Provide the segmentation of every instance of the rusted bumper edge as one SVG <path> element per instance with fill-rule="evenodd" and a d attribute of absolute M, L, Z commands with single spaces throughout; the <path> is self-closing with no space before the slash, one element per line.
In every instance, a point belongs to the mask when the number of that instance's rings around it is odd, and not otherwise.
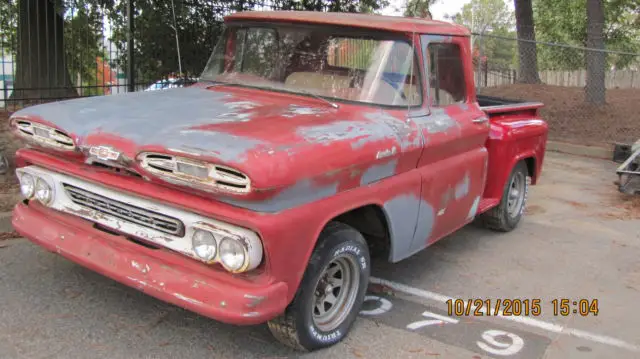
<path fill-rule="evenodd" d="M 263 323 L 273 318 L 284 311 L 287 305 L 287 285 L 281 281 L 273 284 L 247 287 L 244 282 L 234 286 L 233 281 L 243 281 L 235 278 L 225 283 L 213 283 L 211 278 L 167 263 L 143 252 L 147 249 L 118 236 L 111 236 L 88 226 L 83 226 L 84 220 L 77 218 L 65 218 L 61 221 L 60 216 L 70 217 L 64 214 L 50 213 L 54 211 L 33 205 L 18 203 L 14 209 L 12 223 L 15 230 L 27 239 L 80 265 L 156 298 L 221 322 L 238 325 L 250 325 Z"/>

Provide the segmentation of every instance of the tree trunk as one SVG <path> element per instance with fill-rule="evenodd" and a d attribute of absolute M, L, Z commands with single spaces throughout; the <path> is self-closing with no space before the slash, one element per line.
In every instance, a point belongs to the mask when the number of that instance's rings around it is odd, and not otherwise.
<path fill-rule="evenodd" d="M 603 5 L 601 0 L 588 0 L 586 8 L 587 10 L 587 47 L 594 50 L 587 50 L 586 55 L 586 68 L 587 74 L 585 90 L 585 98 L 586 102 L 596 105 L 602 105 L 606 102 L 605 95 L 606 91 L 605 86 L 605 78 L 606 56 L 604 52 L 598 50 L 604 50 L 604 40 L 603 36 L 604 22 L 604 14 Z"/>
<path fill-rule="evenodd" d="M 534 19 L 533 18 L 532 0 L 514 0 L 517 35 L 518 39 L 527 40 L 527 41 L 518 41 L 519 57 L 519 67 L 518 82 L 532 84 L 541 82 L 539 76 L 537 62 L 537 54 L 536 43 L 530 42 L 529 41 L 535 41 Z"/>
<path fill-rule="evenodd" d="M 20 105 L 26 105 L 34 103 L 74 97 L 78 96 L 71 82 L 65 60 L 65 54 L 63 44 L 63 9 L 61 4 L 53 4 L 59 0 L 19 0 L 18 29 L 18 40 L 16 74 L 14 89 L 10 98 Z"/>

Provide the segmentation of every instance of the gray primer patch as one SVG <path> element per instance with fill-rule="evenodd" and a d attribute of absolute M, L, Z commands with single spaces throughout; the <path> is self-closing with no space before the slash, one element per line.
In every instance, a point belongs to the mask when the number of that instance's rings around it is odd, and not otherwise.
<path fill-rule="evenodd" d="M 361 178 L 361 185 L 366 185 L 394 175 L 396 170 L 398 160 L 393 160 L 386 163 L 372 166 L 364 172 Z"/>
<path fill-rule="evenodd" d="M 384 203 L 383 208 L 388 220 L 391 239 L 390 261 L 395 262 L 399 261 L 407 257 L 411 252 L 411 245 L 413 240 L 416 227 L 416 223 L 421 200 L 415 195 L 411 194 L 402 194 Z"/>
<path fill-rule="evenodd" d="M 262 201 L 243 201 L 230 198 L 219 198 L 220 201 L 236 206 L 259 212 L 270 212 L 268 213 L 278 212 L 323 199 L 335 195 L 337 192 L 338 183 L 325 186 L 320 186 L 307 179 L 298 182 L 294 185 L 284 190 L 273 197 Z"/>
<path fill-rule="evenodd" d="M 476 197 L 469 211 L 467 218 L 469 220 L 473 219 L 476 216 L 480 200 L 480 196 Z"/>
<path fill-rule="evenodd" d="M 414 237 L 412 243 L 408 256 L 426 247 L 427 243 L 427 239 L 431 236 L 435 220 L 435 212 L 432 205 L 421 198 L 419 206 L 419 211 L 417 220 L 417 224 Z"/>
<path fill-rule="evenodd" d="M 463 180 L 456 185 L 454 195 L 455 195 L 455 199 L 458 200 L 464 197 L 469 193 L 470 181 L 469 173 L 467 172 L 464 177 Z"/>
<path fill-rule="evenodd" d="M 381 110 L 382 111 L 365 114 L 365 117 L 375 123 L 386 126 L 390 129 L 397 140 L 403 153 L 407 148 L 422 146 L 422 140 L 423 138 L 421 134 L 417 134 L 413 140 L 410 140 L 410 136 L 415 132 L 408 123 L 392 116 Z"/>
<path fill-rule="evenodd" d="M 370 123 L 363 121 L 337 121 L 331 123 L 319 125 L 305 126 L 299 126 L 296 133 L 309 142 L 324 144 L 330 144 L 337 141 L 352 140 L 359 139 L 351 144 L 351 147 L 355 149 L 361 147 L 368 142 L 380 140 L 395 137 L 388 127 Z"/>
<path fill-rule="evenodd" d="M 155 144 L 182 149 L 189 147 L 200 148 L 202 153 L 219 153 L 220 157 L 229 160 L 239 160 L 242 151 L 248 150 L 261 143 L 256 139 L 234 136 L 209 130 L 200 130 L 201 135 L 180 133 L 198 126 L 234 122 L 243 122 L 250 119 L 250 113 L 232 113 L 229 109 L 240 109 L 245 111 L 258 105 L 248 101 L 224 102 L 224 94 L 200 88 L 187 87 L 159 91 L 139 92 L 75 99 L 27 107 L 15 113 L 14 116 L 35 115 L 55 124 L 66 131 L 82 137 L 92 133 L 106 133 L 113 134 L 132 141 L 140 145 L 150 145 Z M 212 133 L 214 137 L 222 142 L 212 141 L 212 137 L 201 133 Z"/>
<path fill-rule="evenodd" d="M 183 130 L 172 136 L 166 138 L 162 144 L 166 147 L 176 149 L 193 154 L 200 155 L 206 155 L 216 157 L 222 159 L 223 161 L 240 162 L 247 159 L 247 152 L 264 144 L 264 142 L 249 138 L 236 136 L 225 132 L 218 132 L 191 130 Z M 216 146 L 203 146 L 203 144 L 216 144 Z"/>
<path fill-rule="evenodd" d="M 329 112 L 326 110 L 314 107 L 307 107 L 295 105 L 290 105 L 287 110 L 283 112 L 282 116 L 285 117 L 291 118 L 295 117 L 299 115 L 315 115 L 317 116 L 324 113 Z"/>
<path fill-rule="evenodd" d="M 458 122 L 455 120 L 444 111 L 444 109 L 433 109 L 430 115 L 423 117 L 415 119 L 416 123 L 421 127 L 425 129 L 428 133 L 433 134 L 445 132 L 454 127 L 460 128 Z"/>

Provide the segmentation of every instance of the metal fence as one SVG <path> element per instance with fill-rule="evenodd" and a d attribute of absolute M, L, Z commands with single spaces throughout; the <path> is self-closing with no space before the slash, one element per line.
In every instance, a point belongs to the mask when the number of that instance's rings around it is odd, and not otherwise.
<path fill-rule="evenodd" d="M 9 110 L 42 102 L 83 96 L 102 95 L 150 89 L 169 77 L 197 77 L 204 67 L 221 31 L 222 16 L 233 12 L 251 9 L 260 10 L 287 9 L 330 11 L 361 11 L 364 1 L 316 2 L 289 0 L 199 0 L 167 0 L 163 1 L 135 0 L 136 8 L 130 7 L 130 1 L 120 1 L 108 8 L 99 0 L 7 0 L 0 8 L 0 107 Z M 610 51 L 598 51 L 570 45 L 526 41 L 486 34 L 473 36 L 476 83 L 480 93 L 517 99 L 541 101 L 545 104 L 542 114 L 550 126 L 550 138 L 584 143 L 633 142 L 640 137 L 640 111 L 636 110 L 640 92 L 640 55 Z M 522 60 L 536 64 L 538 68 L 520 67 Z M 599 61 L 598 72 L 587 66 L 590 62 Z M 605 79 L 599 86 L 593 84 L 594 75 Z"/>
<path fill-rule="evenodd" d="M 517 99 L 543 102 L 545 106 L 541 114 L 550 125 L 550 139 L 587 144 L 633 143 L 640 138 L 640 112 L 637 107 L 640 96 L 640 54 L 587 48 L 565 44 L 527 41 L 487 34 L 475 34 L 474 38 L 476 78 L 476 83 L 480 93 Z M 537 64 L 537 68 L 518 68 L 523 56 L 527 62 Z"/>
<path fill-rule="evenodd" d="M 223 17 L 234 12 L 249 10 L 272 10 L 359 11 L 372 8 L 366 4 L 375 4 L 373 0 L 358 1 L 352 0 L 338 2 L 283 0 L 135 0 L 110 1 L 96 0 L 4 0 L 0 5 L 0 108 L 11 109 L 43 102 L 84 96 L 101 95 L 144 90 L 170 78 L 196 78 L 203 69 L 221 32 Z"/>

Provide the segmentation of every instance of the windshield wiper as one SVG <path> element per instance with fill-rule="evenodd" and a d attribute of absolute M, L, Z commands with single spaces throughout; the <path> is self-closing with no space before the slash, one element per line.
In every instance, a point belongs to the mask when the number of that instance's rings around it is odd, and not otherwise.
<path fill-rule="evenodd" d="M 327 99 L 311 92 L 304 90 L 298 90 L 299 92 L 313 97 L 326 103 L 332 107 L 338 109 L 339 107 L 339 105 L 334 102 L 330 101 Z"/>

